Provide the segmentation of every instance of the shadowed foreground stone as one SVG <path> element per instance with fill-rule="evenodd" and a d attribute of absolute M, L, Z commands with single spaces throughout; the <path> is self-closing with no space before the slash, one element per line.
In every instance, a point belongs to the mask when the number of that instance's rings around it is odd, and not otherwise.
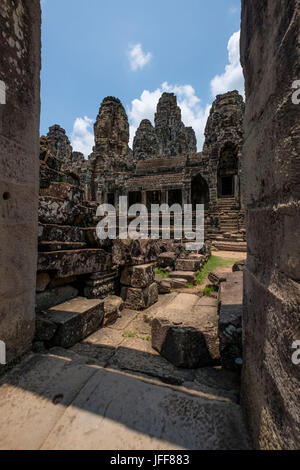
<path fill-rule="evenodd" d="M 226 398 L 220 398 L 208 393 L 197 396 L 186 389 L 182 390 L 130 373 L 121 372 L 117 370 L 104 369 L 96 364 L 90 365 L 87 357 L 83 357 L 55 347 L 48 355 L 32 355 L 0 381 L 0 449 L 17 449 L 132 450 L 210 449 L 229 450 L 250 449 L 250 444 L 240 407 Z"/>
<path fill-rule="evenodd" d="M 67 348 L 71 347 L 97 330 L 102 324 L 104 316 L 104 303 L 100 300 L 77 297 L 77 298 L 52 308 L 45 312 L 44 318 L 57 326 L 54 336 L 50 342 L 52 346 L 59 346 Z"/>
<path fill-rule="evenodd" d="M 152 284 L 145 288 L 144 289 L 140 288 L 131 288 L 123 287 L 121 293 L 122 298 L 125 302 L 125 307 L 135 310 L 143 310 L 150 307 L 157 302 L 158 298 L 158 287 L 156 283 L 152 283 Z"/>
<path fill-rule="evenodd" d="M 219 301 L 220 305 L 219 314 L 219 332 L 220 346 L 221 362 L 223 366 L 228 369 L 235 369 L 240 368 L 241 360 L 243 356 L 242 345 L 242 323 L 243 301 L 243 272 L 236 272 L 234 273 L 229 273 L 226 277 L 226 282 L 221 282 L 219 293 Z"/>
<path fill-rule="evenodd" d="M 213 364 L 219 359 L 219 346 L 217 334 L 217 302 L 212 299 L 200 298 L 196 295 L 188 294 L 179 294 L 174 301 L 169 303 L 164 311 L 158 313 L 153 320 L 152 325 L 152 346 L 164 357 L 177 367 L 192 368 L 202 367 Z"/>

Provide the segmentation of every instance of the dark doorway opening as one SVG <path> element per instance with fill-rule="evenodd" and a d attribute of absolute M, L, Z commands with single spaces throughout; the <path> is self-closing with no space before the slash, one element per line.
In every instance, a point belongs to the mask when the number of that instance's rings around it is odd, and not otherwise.
<path fill-rule="evenodd" d="M 235 197 L 235 186 L 236 178 L 238 174 L 238 151 L 237 146 L 232 143 L 227 143 L 221 150 L 219 163 L 218 170 L 218 198 L 227 197 Z"/>
<path fill-rule="evenodd" d="M 129 203 L 129 207 L 136 204 L 141 204 L 142 202 L 142 195 L 140 191 L 131 191 L 133 192 L 129 192 L 129 196 L 128 199 Z"/>
<path fill-rule="evenodd" d="M 107 203 L 114 206 L 115 202 L 115 194 L 113 193 L 108 193 L 107 196 Z"/>
<path fill-rule="evenodd" d="M 168 193 L 168 204 L 170 207 L 175 204 L 179 204 L 182 205 L 182 190 L 180 189 L 176 189 L 172 190 L 169 190 Z"/>
<path fill-rule="evenodd" d="M 146 193 L 147 199 L 147 206 L 150 210 L 152 204 L 161 204 L 161 191 L 149 191 Z"/>
<path fill-rule="evenodd" d="M 209 188 L 207 183 L 205 179 L 199 174 L 199 175 L 195 176 L 192 181 L 192 190 L 191 192 L 193 209 L 195 212 L 196 208 L 196 204 L 204 204 L 206 209 L 208 208 L 209 200 Z"/>
<path fill-rule="evenodd" d="M 234 178 L 233 176 L 229 176 L 227 177 L 222 177 L 221 180 L 221 196 L 223 197 L 227 197 L 234 196 Z"/>

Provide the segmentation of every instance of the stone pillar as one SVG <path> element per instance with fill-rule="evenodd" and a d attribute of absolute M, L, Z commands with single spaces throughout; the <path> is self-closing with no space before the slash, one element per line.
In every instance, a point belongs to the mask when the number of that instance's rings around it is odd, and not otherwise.
<path fill-rule="evenodd" d="M 1 202 L 0 233 L 0 277 L 1 281 L 0 296 L 0 340 L 6 344 L 7 361 L 10 362 L 24 353 L 31 347 L 35 326 L 35 295 L 37 256 L 37 233 L 39 178 L 39 132 L 40 110 L 40 34 L 41 14 L 39 0 L 1 0 L 0 7 L 1 38 L 0 45 L 0 82 L 2 93 L 0 91 L 0 198 Z"/>
<path fill-rule="evenodd" d="M 300 449 L 299 418 L 299 394 L 300 366 L 293 362 L 295 342 L 300 340 L 299 312 L 300 308 L 299 284 L 300 280 L 300 249 L 299 240 L 300 226 L 300 162 L 299 158 L 300 140 L 300 106 L 293 98 L 295 81 L 300 80 L 299 43 L 300 17 L 300 0 L 281 0 L 280 5 L 273 0 L 243 0 L 241 44 L 241 55 L 246 82 L 245 142 L 243 160 L 244 201 L 247 211 L 247 226 L 248 258 L 244 276 L 244 298 L 243 331 L 244 339 L 243 400 L 256 448 L 266 449 Z"/>

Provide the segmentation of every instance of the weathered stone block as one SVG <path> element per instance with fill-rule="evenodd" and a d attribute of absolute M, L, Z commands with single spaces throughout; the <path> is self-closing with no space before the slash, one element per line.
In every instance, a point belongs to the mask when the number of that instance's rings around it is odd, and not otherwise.
<path fill-rule="evenodd" d="M 57 328 L 57 326 L 54 322 L 50 321 L 47 317 L 47 315 L 42 312 L 41 312 L 36 315 L 35 334 L 35 341 L 40 342 L 50 341 L 54 336 L 56 332 Z"/>
<path fill-rule="evenodd" d="M 103 272 L 107 272 L 111 267 L 111 255 L 101 249 L 85 249 L 87 250 L 66 251 L 43 253 L 39 253 L 38 260 L 38 271 L 55 271 L 58 277 L 66 277 L 75 275 L 79 275 L 102 271 Z"/>
<path fill-rule="evenodd" d="M 47 309 L 63 302 L 73 298 L 77 297 L 78 293 L 79 293 L 77 289 L 72 286 L 68 285 L 67 286 L 59 287 L 53 289 L 49 289 L 45 291 L 36 294 L 36 311 L 40 311 L 44 309 Z"/>
<path fill-rule="evenodd" d="M 75 204 L 80 204 L 83 200 L 83 190 L 77 186 L 64 182 L 51 182 L 47 188 L 40 188 L 40 195 L 44 197 L 46 196 L 60 199 L 69 201 Z"/>
<path fill-rule="evenodd" d="M 123 240 L 117 239 L 114 243 L 112 252 L 113 258 L 113 263 L 120 266 L 126 266 L 141 265 L 149 263 L 156 262 L 158 258 L 159 254 L 159 249 L 156 240 L 147 239 L 145 240 L 135 240 L 129 239 Z"/>
<path fill-rule="evenodd" d="M 196 274 L 195 272 L 185 271 L 175 271 L 171 273 L 170 272 L 169 278 L 172 279 L 186 279 L 187 283 L 192 283 L 193 285 L 196 281 Z"/>
<path fill-rule="evenodd" d="M 241 261 L 236 262 L 233 267 L 232 270 L 234 272 L 236 272 L 243 271 L 245 266 L 246 262 L 245 260 L 241 260 Z"/>
<path fill-rule="evenodd" d="M 111 295 L 113 296 L 109 296 L 104 299 L 104 317 L 103 326 L 105 327 L 114 322 L 119 318 L 120 314 L 124 307 L 124 301 L 119 297 L 115 296 Z"/>
<path fill-rule="evenodd" d="M 202 265 L 202 261 L 198 260 L 190 259 L 179 259 L 176 261 L 175 268 L 178 271 L 185 271 L 196 272 L 200 271 Z"/>
<path fill-rule="evenodd" d="M 82 340 L 97 330 L 102 324 L 104 316 L 104 305 L 103 301 L 94 299 L 89 299 L 78 297 L 70 301 L 56 306 L 45 312 L 45 317 L 50 321 L 56 324 L 57 328 L 55 335 L 50 342 L 50 346 L 60 346 L 65 348 L 69 348 L 73 346 L 78 342 Z"/>
<path fill-rule="evenodd" d="M 57 197 L 52 197 L 44 196 L 39 198 L 39 221 L 42 223 L 53 224 L 72 225 L 74 222 L 76 217 L 80 214 L 78 206 L 73 204 L 71 201 L 65 199 L 61 199 Z"/>
<path fill-rule="evenodd" d="M 190 294 L 179 294 L 172 302 L 167 305 L 165 311 L 155 317 L 152 322 L 152 347 L 158 351 L 165 358 L 178 367 L 189 368 L 195 368 L 207 366 L 216 363 L 219 359 L 219 348 L 217 322 L 217 302 L 212 299 L 199 299 L 198 296 Z"/>
<path fill-rule="evenodd" d="M 38 274 L 37 272 L 36 286 L 36 290 L 37 292 L 41 292 L 45 291 L 51 280 L 51 279 L 48 273 L 39 272 Z"/>
<path fill-rule="evenodd" d="M 173 267 L 175 266 L 175 262 L 177 258 L 177 257 L 176 253 L 172 252 L 168 252 L 164 253 L 161 253 L 159 256 L 158 261 L 158 265 L 163 268 L 168 267 Z"/>
<path fill-rule="evenodd" d="M 153 283 L 155 275 L 154 271 L 154 267 L 151 263 L 146 265 L 124 267 L 122 271 L 120 281 L 122 285 L 140 288 L 144 288 L 148 286 Z"/>
<path fill-rule="evenodd" d="M 140 288 L 133 288 L 123 287 L 121 293 L 122 298 L 125 302 L 125 307 L 135 310 L 143 310 L 150 307 L 157 302 L 158 298 L 158 287 L 156 283 L 154 283 L 144 289 Z"/>

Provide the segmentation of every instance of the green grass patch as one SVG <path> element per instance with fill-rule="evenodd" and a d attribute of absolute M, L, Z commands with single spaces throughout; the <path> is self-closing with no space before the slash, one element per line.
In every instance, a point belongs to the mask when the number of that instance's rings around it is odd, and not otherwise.
<path fill-rule="evenodd" d="M 150 342 L 151 341 L 151 337 L 149 336 L 144 336 L 140 338 L 144 341 L 146 341 Z"/>
<path fill-rule="evenodd" d="M 156 267 L 155 270 L 155 275 L 159 275 L 163 277 L 163 278 L 167 278 L 169 277 L 169 273 L 160 268 Z"/>
<path fill-rule="evenodd" d="M 209 273 L 216 270 L 220 268 L 230 267 L 234 265 L 235 264 L 237 260 L 235 259 L 226 259 L 216 256 L 211 256 L 208 261 L 197 275 L 197 281 L 198 285 L 199 285 L 203 284 L 208 277 Z"/>
<path fill-rule="evenodd" d="M 191 289 L 195 286 L 193 284 L 189 283 L 187 283 L 186 287 L 187 289 Z"/>
<path fill-rule="evenodd" d="M 217 292 L 217 289 L 215 287 L 211 286 L 212 287 L 206 287 L 204 290 L 204 295 L 208 297 L 210 297 L 213 292 Z"/>
<path fill-rule="evenodd" d="M 124 332 L 123 335 L 123 337 L 128 338 L 135 338 L 137 337 L 137 333 L 135 332 Z"/>

